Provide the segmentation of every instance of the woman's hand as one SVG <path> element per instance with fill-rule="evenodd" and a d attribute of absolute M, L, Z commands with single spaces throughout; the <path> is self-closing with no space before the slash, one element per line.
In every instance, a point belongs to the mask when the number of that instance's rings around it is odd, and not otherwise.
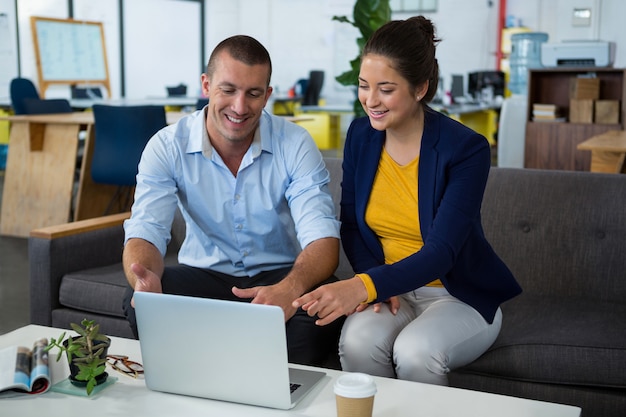
<path fill-rule="evenodd" d="M 361 279 L 357 277 L 324 285 L 294 300 L 292 305 L 297 308 L 300 307 L 307 312 L 309 316 L 313 316 L 317 314 L 318 319 L 315 324 L 322 326 L 330 323 L 343 315 L 348 315 L 356 311 L 360 304 L 367 300 L 367 291 Z"/>
<path fill-rule="evenodd" d="M 388 304 L 390 310 L 393 315 L 396 315 L 399 309 L 400 305 L 399 299 L 397 296 L 393 296 L 384 302 L 380 302 L 373 305 L 372 307 L 374 311 L 378 313 L 384 304 Z M 356 312 L 360 312 L 371 306 L 368 304 L 361 304 L 356 308 Z"/>

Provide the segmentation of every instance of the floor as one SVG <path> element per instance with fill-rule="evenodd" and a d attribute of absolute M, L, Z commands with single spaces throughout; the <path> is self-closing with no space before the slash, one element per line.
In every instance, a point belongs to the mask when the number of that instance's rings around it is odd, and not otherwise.
<path fill-rule="evenodd" d="M 28 254 L 28 240 L 24 238 L 19 238 L 0 236 L 0 335 L 30 323 L 29 314 L 29 277 Z M 0 171 L 0 205 L 2 198 L 2 187 L 4 180 L 4 171 Z"/>

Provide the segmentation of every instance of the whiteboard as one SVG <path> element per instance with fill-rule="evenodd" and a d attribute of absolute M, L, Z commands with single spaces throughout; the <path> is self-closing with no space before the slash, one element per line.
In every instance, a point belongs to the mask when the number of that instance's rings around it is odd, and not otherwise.
<path fill-rule="evenodd" d="M 44 92 L 49 84 L 103 84 L 110 92 L 106 52 L 104 41 L 103 26 L 101 22 L 95 22 L 37 17 L 33 16 L 31 20 L 31 26 L 37 62 L 40 89 Z"/>

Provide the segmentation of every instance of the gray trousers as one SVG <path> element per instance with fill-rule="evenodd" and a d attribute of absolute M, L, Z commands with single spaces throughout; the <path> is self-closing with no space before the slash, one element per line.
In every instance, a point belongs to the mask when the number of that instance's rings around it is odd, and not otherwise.
<path fill-rule="evenodd" d="M 346 320 L 340 337 L 339 352 L 343 371 L 362 372 L 374 375 L 448 386 L 447 373 L 452 369 L 463 366 L 475 360 L 493 344 L 500 330 L 502 319 L 502 310 L 498 309 L 493 323 L 489 324 L 476 310 L 452 296 L 443 288 L 425 287 L 400 296 L 400 308 L 397 314 L 393 315 L 387 305 L 383 305 L 377 314 L 371 306 L 364 311 L 350 315 Z"/>

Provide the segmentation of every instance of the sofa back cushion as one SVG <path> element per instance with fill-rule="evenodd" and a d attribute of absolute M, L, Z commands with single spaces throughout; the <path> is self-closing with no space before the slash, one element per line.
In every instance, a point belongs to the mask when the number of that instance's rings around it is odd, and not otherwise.
<path fill-rule="evenodd" d="M 330 175 L 330 179 L 329 190 L 334 201 L 336 215 L 339 220 L 340 213 L 341 189 L 342 176 L 342 159 L 338 158 L 326 157 L 324 159 Z M 340 256 L 339 265 L 335 273 L 335 277 L 342 279 L 354 277 L 354 273 L 348 261 L 342 246 L 340 244 Z"/>
<path fill-rule="evenodd" d="M 573 171 L 539 170 L 508 168 L 492 168 L 490 174 L 482 206 L 482 219 L 485 233 L 495 250 L 507 264 L 527 293 L 582 297 L 605 301 L 623 302 L 626 295 L 626 175 L 606 174 Z"/>

